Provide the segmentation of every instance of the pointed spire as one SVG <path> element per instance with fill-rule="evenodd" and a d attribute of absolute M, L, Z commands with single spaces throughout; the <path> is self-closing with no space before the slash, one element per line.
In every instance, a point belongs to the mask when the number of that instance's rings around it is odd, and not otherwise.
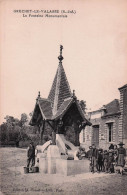
<path fill-rule="evenodd" d="M 71 97 L 72 94 L 71 93 L 70 87 L 64 70 L 62 63 L 63 58 L 62 53 L 63 46 L 61 44 L 60 49 L 60 56 L 58 57 L 59 61 L 59 66 L 58 66 L 56 74 L 50 91 L 48 98 L 52 103 L 53 107 L 53 114 L 55 114 L 56 113 L 58 109 L 61 105 L 63 103 L 64 99 Z"/>
<path fill-rule="evenodd" d="M 60 55 L 58 57 L 60 64 L 64 58 L 63 59 L 62 53 L 63 47 L 64 46 L 60 45 Z"/>

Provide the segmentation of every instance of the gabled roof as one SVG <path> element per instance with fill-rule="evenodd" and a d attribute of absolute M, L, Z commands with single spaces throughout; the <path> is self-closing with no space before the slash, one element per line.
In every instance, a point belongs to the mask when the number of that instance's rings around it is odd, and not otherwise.
<path fill-rule="evenodd" d="M 29 124 L 32 125 L 34 125 L 36 122 L 37 124 L 38 118 L 37 116 L 40 111 L 42 118 L 42 119 L 47 120 L 51 120 L 52 116 L 52 107 L 51 103 L 48 99 L 42 98 L 38 97 L 40 98 L 37 98 L 37 102 L 36 102 L 33 114 Z"/>
<path fill-rule="evenodd" d="M 77 100 L 74 98 L 73 97 L 65 99 L 61 106 L 60 107 L 57 112 L 52 118 L 52 119 L 57 120 L 62 117 L 65 115 L 63 114 L 67 114 L 66 113 L 69 109 L 73 103 L 75 103 L 79 112 L 80 116 L 81 116 L 83 121 L 87 123 L 88 125 L 92 125 L 91 124 L 86 118 L 83 111 L 82 110 L 82 109 L 79 104 Z"/>
<path fill-rule="evenodd" d="M 45 119 L 51 119 L 52 117 L 52 107 L 51 103 L 48 99 L 40 98 L 38 100 L 38 104 L 41 111 L 42 115 L 44 118 Z"/>
<path fill-rule="evenodd" d="M 36 110 L 37 110 L 37 107 L 39 107 L 41 114 L 43 119 L 48 120 L 57 120 L 63 117 L 69 109 L 73 103 L 74 104 L 76 105 L 80 115 L 81 116 L 83 121 L 88 125 L 92 125 L 91 124 L 86 118 L 83 111 L 78 102 L 75 98 L 71 97 L 72 98 L 67 98 L 65 99 L 55 115 L 52 114 L 52 106 L 51 102 L 47 99 L 41 98 L 38 99 L 36 105 L 35 104 L 35 108 L 33 115 L 33 116 L 30 123 L 31 125 L 33 124 L 32 121 L 34 117 L 34 115 L 36 115 L 35 109 Z"/>
<path fill-rule="evenodd" d="M 62 62 L 59 62 L 58 68 L 52 85 L 48 98 L 51 102 L 53 107 L 53 114 L 56 114 L 57 111 L 61 105 L 63 103 L 64 99 L 71 97 L 72 94 L 71 93 L 70 87 L 68 81 L 63 67 Z"/>
<path fill-rule="evenodd" d="M 60 107 L 57 112 L 53 117 L 52 119 L 57 119 L 62 117 L 70 106 L 73 100 L 72 98 L 68 98 L 66 99 L 65 99 Z"/>
<path fill-rule="evenodd" d="M 111 115 L 120 114 L 120 109 L 119 100 L 118 99 L 114 99 L 114 100 L 106 105 L 105 106 L 106 109 L 104 110 L 106 111 L 103 117 L 105 117 Z"/>

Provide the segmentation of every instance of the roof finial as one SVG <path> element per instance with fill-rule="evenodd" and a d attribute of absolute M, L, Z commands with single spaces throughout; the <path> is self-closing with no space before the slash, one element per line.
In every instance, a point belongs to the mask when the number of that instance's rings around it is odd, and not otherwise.
<path fill-rule="evenodd" d="M 64 59 L 62 55 L 63 46 L 61 44 L 60 46 L 60 56 L 59 54 L 58 58 L 60 61 L 61 63 L 63 59 Z"/>
<path fill-rule="evenodd" d="M 62 55 L 63 46 L 61 44 L 60 47 L 60 55 Z"/>
<path fill-rule="evenodd" d="M 75 90 L 73 90 L 72 97 L 76 99 L 77 99 L 75 94 Z"/>
<path fill-rule="evenodd" d="M 38 100 L 40 97 L 40 90 L 38 93 L 38 96 L 36 100 Z"/>
<path fill-rule="evenodd" d="M 40 90 L 38 93 L 38 98 L 40 98 Z"/>

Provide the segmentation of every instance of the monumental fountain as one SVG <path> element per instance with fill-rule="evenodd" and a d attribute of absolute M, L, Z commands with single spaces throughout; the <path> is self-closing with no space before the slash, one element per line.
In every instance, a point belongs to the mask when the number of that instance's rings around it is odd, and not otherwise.
<path fill-rule="evenodd" d="M 75 91 L 71 92 L 69 84 L 62 64 L 63 58 L 62 53 L 63 47 L 61 44 L 60 49 L 60 55 L 58 56 L 59 64 L 57 70 L 51 89 L 49 93 L 48 98 L 42 98 L 39 92 L 36 102 L 32 118 L 31 117 L 30 125 L 34 125 L 38 126 L 39 131 L 40 135 L 40 143 L 37 147 L 38 152 L 37 157 L 39 160 L 39 168 L 41 173 L 58 174 L 69 175 L 81 173 L 88 172 L 88 160 L 77 160 L 75 154 L 77 149 L 80 145 L 79 139 L 79 135 L 82 129 L 84 129 L 86 125 L 91 125 L 91 123 L 87 120 L 83 111 L 75 94 Z M 46 134 L 49 140 L 45 141 L 44 138 Z"/>

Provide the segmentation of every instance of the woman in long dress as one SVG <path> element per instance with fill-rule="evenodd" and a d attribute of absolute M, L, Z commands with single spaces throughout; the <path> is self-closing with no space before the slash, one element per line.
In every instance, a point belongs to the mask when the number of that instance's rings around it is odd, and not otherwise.
<path fill-rule="evenodd" d="M 123 142 L 121 142 L 117 145 L 119 145 L 118 152 L 117 157 L 118 155 L 118 166 L 124 167 L 125 163 L 126 151 L 124 147 L 122 146 L 124 145 Z"/>

